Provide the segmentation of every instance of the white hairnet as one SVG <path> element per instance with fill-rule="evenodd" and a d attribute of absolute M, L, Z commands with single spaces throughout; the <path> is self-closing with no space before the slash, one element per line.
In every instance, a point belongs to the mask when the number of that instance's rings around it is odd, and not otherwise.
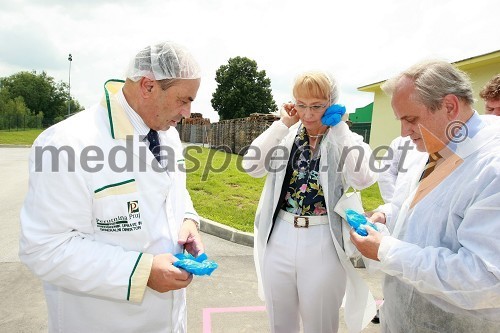
<path fill-rule="evenodd" d="M 335 78 L 332 73 L 326 72 L 325 71 L 325 76 L 326 76 L 330 84 L 330 104 L 332 104 L 332 105 L 337 103 L 339 99 L 339 92 L 337 80 Z"/>
<path fill-rule="evenodd" d="M 153 80 L 176 79 L 197 79 L 201 77 L 201 72 L 199 66 L 189 51 L 181 45 L 170 41 L 165 41 L 145 48 L 138 52 L 134 59 L 130 63 L 127 73 L 127 78 L 137 82 L 142 76 Z"/>

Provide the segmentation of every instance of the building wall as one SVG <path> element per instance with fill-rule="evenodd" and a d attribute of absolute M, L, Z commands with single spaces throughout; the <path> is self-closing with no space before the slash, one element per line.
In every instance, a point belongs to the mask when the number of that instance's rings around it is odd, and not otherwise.
<path fill-rule="evenodd" d="M 487 82 L 496 74 L 500 73 L 500 60 L 498 63 L 474 68 L 464 69 L 471 77 L 474 92 L 474 96 L 476 101 L 474 107 L 480 114 L 484 114 L 485 110 L 484 101 L 480 98 L 479 93 Z"/>
<path fill-rule="evenodd" d="M 354 113 L 350 113 L 348 117 L 351 122 L 356 123 L 360 122 L 363 123 L 371 123 L 373 110 L 373 102 L 365 106 L 360 108 L 356 108 L 356 110 Z"/>
<path fill-rule="evenodd" d="M 390 104 L 390 99 L 380 88 L 380 84 L 375 84 L 364 89 L 362 87 L 360 90 L 372 93 L 374 94 L 374 101 L 371 132 L 370 139 L 370 145 L 372 149 L 384 145 L 389 145 L 394 138 L 400 135 L 400 123 L 396 120 Z M 496 61 L 490 61 L 486 63 L 465 63 L 461 66 L 461 62 L 455 63 L 459 68 L 469 74 L 472 84 L 476 101 L 474 107 L 480 114 L 484 114 L 484 102 L 479 96 L 479 92 L 483 87 L 492 77 L 500 72 L 500 57 L 496 57 Z"/>
<path fill-rule="evenodd" d="M 370 145 L 372 149 L 374 149 L 383 145 L 389 145 L 394 138 L 400 135 L 400 130 L 399 121 L 397 121 L 391 107 L 390 98 L 377 86 L 374 92 L 374 101 L 370 139 Z"/>

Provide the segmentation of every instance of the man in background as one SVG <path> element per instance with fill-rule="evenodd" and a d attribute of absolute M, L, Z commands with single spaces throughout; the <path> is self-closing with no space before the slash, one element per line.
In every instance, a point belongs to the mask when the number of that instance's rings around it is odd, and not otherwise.
<path fill-rule="evenodd" d="M 500 116 L 500 74 L 497 74 L 484 86 L 480 93 L 480 97 L 485 101 L 485 114 L 490 114 Z"/>

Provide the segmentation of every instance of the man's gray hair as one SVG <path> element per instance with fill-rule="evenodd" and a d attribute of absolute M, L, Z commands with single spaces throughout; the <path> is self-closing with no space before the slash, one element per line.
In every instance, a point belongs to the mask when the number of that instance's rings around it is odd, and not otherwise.
<path fill-rule="evenodd" d="M 395 77 L 385 82 L 381 87 L 384 92 L 390 96 L 394 93 L 401 78 L 405 77 L 410 79 L 414 82 L 415 88 L 415 93 L 413 97 L 422 103 L 432 111 L 435 111 L 441 107 L 443 99 L 446 95 L 451 94 L 456 96 L 462 101 L 471 106 L 474 102 L 472 86 L 468 75 L 447 62 L 438 60 L 432 60 L 419 63 L 412 66 Z"/>

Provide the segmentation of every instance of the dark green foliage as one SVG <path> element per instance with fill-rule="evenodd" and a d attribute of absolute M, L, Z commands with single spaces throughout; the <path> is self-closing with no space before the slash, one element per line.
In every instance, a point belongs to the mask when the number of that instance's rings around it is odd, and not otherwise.
<path fill-rule="evenodd" d="M 11 122 L 12 116 L 12 102 L 14 101 L 16 105 L 16 113 L 18 118 L 21 113 L 24 118 L 35 116 L 43 122 L 43 127 L 47 127 L 64 118 L 68 112 L 68 88 L 67 84 L 61 81 L 56 83 L 53 77 L 48 76 L 45 72 L 38 74 L 35 71 L 31 72 L 22 71 L 14 74 L 8 77 L 0 78 L 0 117 L 6 118 L 9 113 L 9 122 Z M 81 107 L 78 102 L 72 99 L 71 112 L 81 111 Z"/>
<path fill-rule="evenodd" d="M 4 88 L 0 90 L 0 130 L 15 128 L 41 128 L 42 122 L 43 114 L 37 117 L 28 109 L 24 101 L 23 97 L 19 96 L 12 99 L 7 88 Z"/>
<path fill-rule="evenodd" d="M 246 117 L 252 113 L 268 113 L 276 110 L 277 106 L 272 96 L 270 85 L 270 79 L 266 77 L 266 73 L 264 70 L 258 71 L 256 62 L 245 57 L 230 58 L 227 65 L 222 65 L 216 72 L 216 80 L 218 86 L 212 97 L 211 103 L 214 110 L 218 112 L 221 120 Z"/>

